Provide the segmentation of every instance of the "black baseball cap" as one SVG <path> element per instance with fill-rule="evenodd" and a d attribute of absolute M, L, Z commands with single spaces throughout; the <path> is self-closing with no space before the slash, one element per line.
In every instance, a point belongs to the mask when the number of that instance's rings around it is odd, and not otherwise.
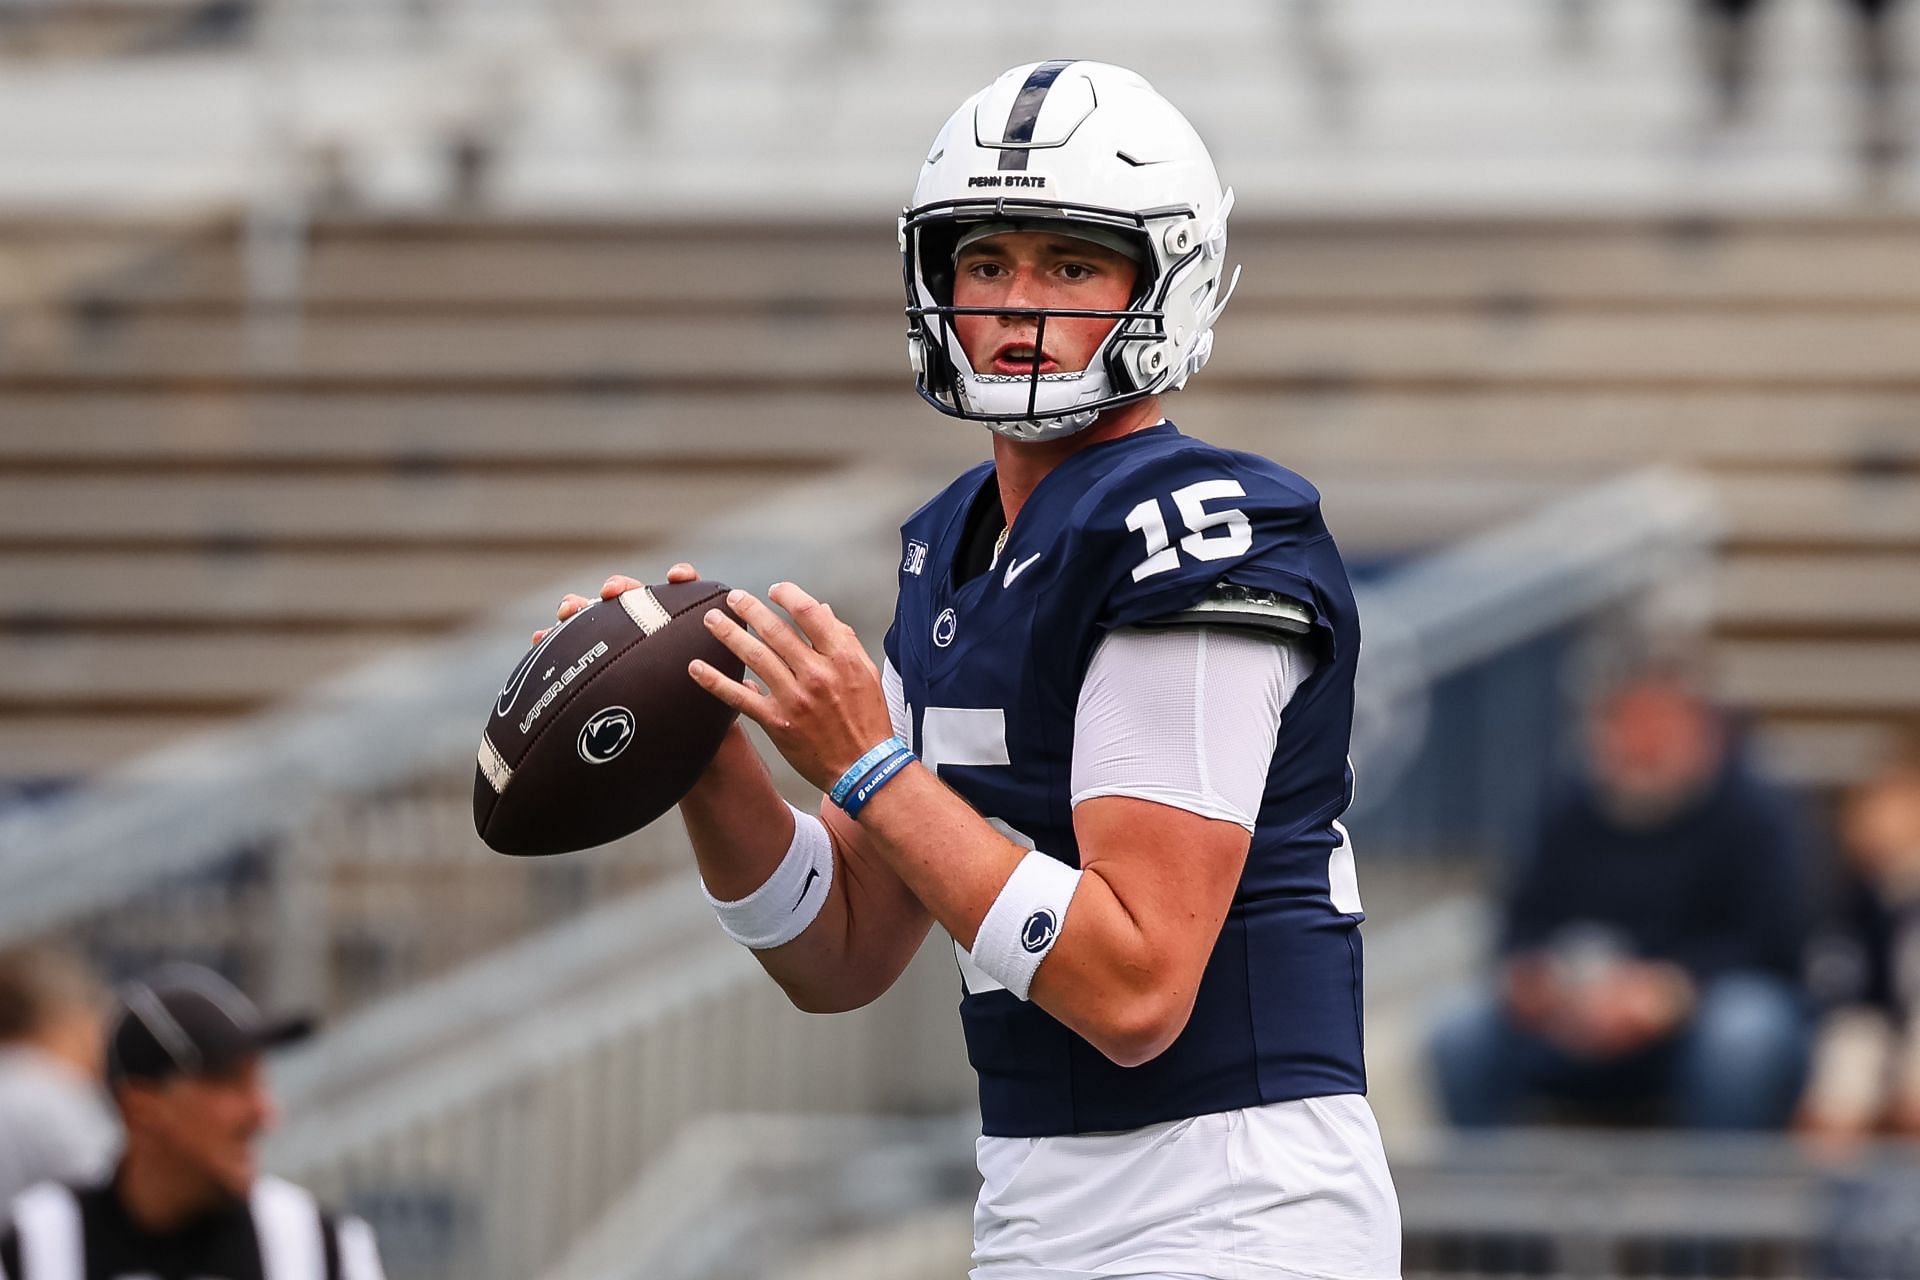
<path fill-rule="evenodd" d="M 107 1042 L 107 1070 L 111 1083 L 133 1080 L 155 1083 L 177 1076 L 218 1076 L 264 1050 L 299 1040 L 313 1031 L 313 1020 L 302 1017 L 268 1019 L 237 989 L 214 971 L 195 965 L 174 965 L 119 988 L 120 1008 Z"/>

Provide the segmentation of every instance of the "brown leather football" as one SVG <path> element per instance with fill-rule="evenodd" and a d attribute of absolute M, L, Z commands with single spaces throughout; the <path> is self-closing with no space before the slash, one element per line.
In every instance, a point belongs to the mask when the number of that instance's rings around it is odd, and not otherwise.
<path fill-rule="evenodd" d="M 702 619 L 710 608 L 725 608 L 726 585 L 695 581 L 636 588 L 612 600 L 599 601 L 556 626 L 518 663 L 497 696 L 480 743 L 474 790 L 474 825 L 488 847 L 518 857 L 564 853 L 603 844 L 645 826 L 679 802 L 714 757 L 736 713 L 695 684 L 686 669 L 695 657 L 738 679 L 744 664 L 709 633 Z"/>

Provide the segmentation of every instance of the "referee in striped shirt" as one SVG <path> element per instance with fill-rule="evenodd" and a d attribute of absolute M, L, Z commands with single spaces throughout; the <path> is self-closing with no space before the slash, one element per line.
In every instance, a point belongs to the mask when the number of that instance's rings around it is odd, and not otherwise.
<path fill-rule="evenodd" d="M 13 1201 L 11 1227 L 0 1239 L 0 1280 L 385 1280 L 371 1233 L 358 1219 L 328 1215 L 302 1188 L 258 1173 L 253 1145 L 275 1118 L 261 1063 L 265 1049 L 305 1034 L 304 1022 L 265 1020 L 247 999 L 215 973 L 198 967 L 176 966 L 128 987 L 107 1044 L 108 1080 L 125 1129 L 125 1148 L 110 1180 L 103 1185 L 40 1184 Z"/>

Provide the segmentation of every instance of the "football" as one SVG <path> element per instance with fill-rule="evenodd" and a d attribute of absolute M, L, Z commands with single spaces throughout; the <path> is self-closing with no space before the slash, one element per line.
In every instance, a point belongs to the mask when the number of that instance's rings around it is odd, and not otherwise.
<path fill-rule="evenodd" d="M 498 853 L 535 857 L 574 851 L 609 842 L 653 821 L 679 801 L 714 757 L 735 713 L 692 681 L 687 664 L 699 657 L 737 680 L 744 664 L 707 631 L 702 619 L 709 608 L 725 608 L 726 586 L 705 580 L 637 588 L 585 608 L 551 630 L 516 665 L 497 695 L 480 742 L 474 787 L 474 824 L 483 841 Z"/>

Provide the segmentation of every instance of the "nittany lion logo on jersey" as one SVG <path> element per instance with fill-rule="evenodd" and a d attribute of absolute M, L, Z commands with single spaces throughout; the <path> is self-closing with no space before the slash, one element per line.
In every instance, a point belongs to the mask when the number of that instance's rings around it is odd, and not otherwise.
<path fill-rule="evenodd" d="M 949 607 L 943 610 L 936 618 L 933 630 L 933 642 L 937 647 L 945 648 L 951 645 L 957 632 L 957 615 L 954 609 Z"/>
<path fill-rule="evenodd" d="M 610 762 L 624 751 L 634 738 L 636 729 L 635 717 L 631 711 L 621 706 L 611 706 L 598 711 L 586 721 L 581 730 L 577 743 L 578 754 L 589 764 L 602 764 Z"/>

